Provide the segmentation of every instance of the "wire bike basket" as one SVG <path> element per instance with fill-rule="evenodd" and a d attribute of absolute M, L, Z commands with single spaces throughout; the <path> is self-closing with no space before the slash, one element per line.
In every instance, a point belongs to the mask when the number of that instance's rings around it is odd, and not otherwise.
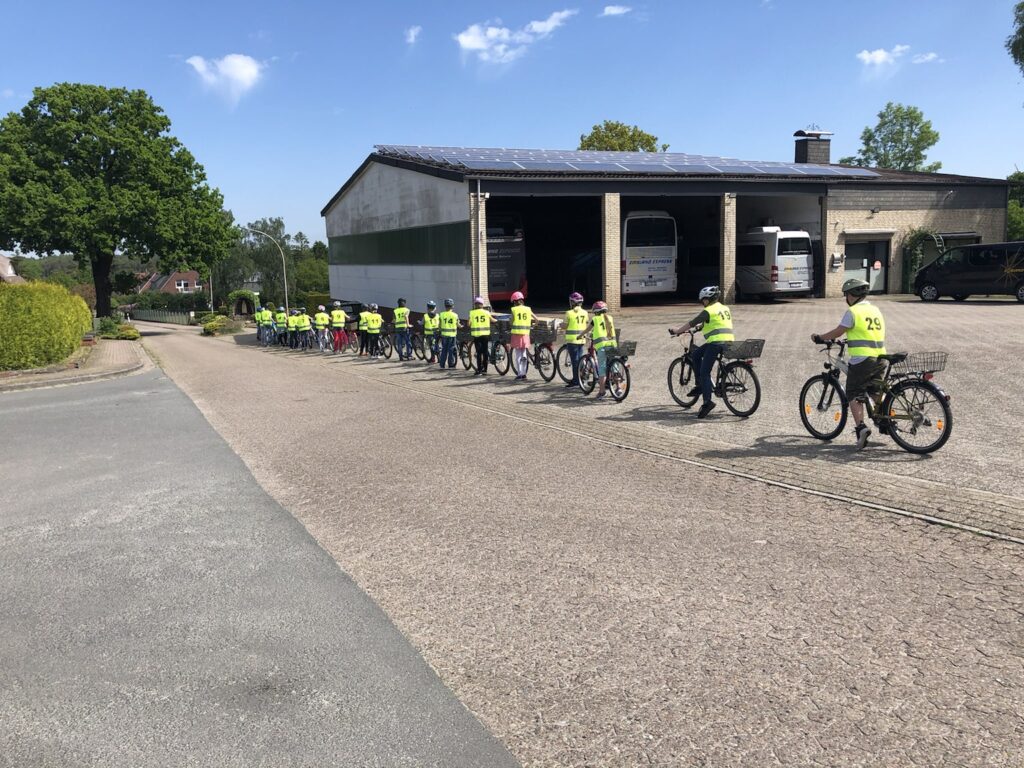
<path fill-rule="evenodd" d="M 459 327 L 456 332 L 456 338 L 457 342 L 468 342 L 472 340 L 471 330 L 469 328 Z"/>
<path fill-rule="evenodd" d="M 616 346 L 610 348 L 607 354 L 607 358 L 621 358 L 635 356 L 637 346 L 637 342 L 633 340 L 618 341 Z"/>
<path fill-rule="evenodd" d="M 948 357 L 948 353 L 943 351 L 934 351 L 932 352 L 918 352 L 908 354 L 904 360 L 893 364 L 891 370 L 895 373 L 907 374 L 916 373 L 931 373 L 945 370 Z"/>
<path fill-rule="evenodd" d="M 726 359 L 750 359 L 759 358 L 762 354 L 765 343 L 765 339 L 748 339 L 740 341 L 730 342 L 723 348 L 722 357 Z"/>
<path fill-rule="evenodd" d="M 555 342 L 557 338 L 557 330 L 553 321 L 538 323 L 530 332 L 531 344 L 545 344 Z"/>

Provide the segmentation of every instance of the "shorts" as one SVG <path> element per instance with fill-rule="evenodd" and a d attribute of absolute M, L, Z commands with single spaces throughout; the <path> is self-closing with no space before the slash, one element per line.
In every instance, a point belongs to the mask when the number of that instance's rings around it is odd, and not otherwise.
<path fill-rule="evenodd" d="M 885 369 L 885 363 L 877 359 L 870 358 L 849 366 L 846 381 L 846 393 L 850 400 L 870 394 L 880 394 L 884 388 L 884 381 L 883 376 Z"/>
<path fill-rule="evenodd" d="M 597 361 L 597 375 L 599 378 L 607 375 L 607 358 L 610 347 L 602 347 L 595 350 Z"/>

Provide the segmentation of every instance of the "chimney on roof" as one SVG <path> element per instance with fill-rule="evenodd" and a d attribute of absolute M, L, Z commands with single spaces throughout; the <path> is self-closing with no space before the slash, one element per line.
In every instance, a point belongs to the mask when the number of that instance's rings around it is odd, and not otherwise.
<path fill-rule="evenodd" d="M 818 130 L 799 130 L 793 134 L 796 138 L 795 147 L 795 163 L 799 164 L 803 163 L 825 165 L 830 164 L 830 143 L 833 132 Z"/>

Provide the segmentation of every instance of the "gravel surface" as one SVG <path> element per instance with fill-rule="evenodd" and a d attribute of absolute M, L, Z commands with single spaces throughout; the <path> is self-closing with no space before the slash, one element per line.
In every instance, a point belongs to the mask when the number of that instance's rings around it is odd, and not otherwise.
<path fill-rule="evenodd" d="M 641 339 L 636 392 L 622 406 L 581 403 L 549 385 L 518 386 L 414 367 L 259 350 L 246 338 L 209 340 L 186 331 L 164 329 L 146 339 L 172 378 L 190 395 L 268 491 L 283 503 L 391 617 L 468 707 L 527 765 L 1019 765 L 1024 734 L 1024 549 L 615 447 L 447 398 L 462 391 L 483 392 L 497 407 L 504 399 L 529 403 L 542 420 L 574 409 L 594 420 L 628 418 L 675 430 L 712 429 L 675 410 L 646 418 L 644 409 L 665 409 L 664 371 L 672 349 L 653 338 L 670 313 L 643 309 L 622 313 L 628 337 Z M 748 446 L 780 419 L 794 435 L 799 421 L 786 417 L 788 396 L 772 397 L 749 423 L 719 417 L 715 434 Z M 805 336 L 840 309 L 808 302 L 810 323 L 775 320 Z M 766 390 L 796 392 L 784 384 L 787 364 L 764 363 Z M 789 360 L 800 382 L 814 369 L 813 346 L 792 341 L 805 371 Z M 932 472 L 933 462 L 908 462 L 900 451 L 884 472 Z M 967 429 L 945 450 L 952 459 L 966 454 Z M 887 316 L 891 329 L 906 309 L 894 302 Z M 741 335 L 748 333 L 745 305 L 738 314 Z M 780 307 L 750 307 L 771 315 Z M 949 376 L 950 389 L 966 388 Z"/>

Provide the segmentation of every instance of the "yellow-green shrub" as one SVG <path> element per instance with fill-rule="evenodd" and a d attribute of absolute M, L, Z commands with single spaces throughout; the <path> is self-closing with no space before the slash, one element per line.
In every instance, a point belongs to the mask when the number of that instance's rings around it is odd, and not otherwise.
<path fill-rule="evenodd" d="M 83 334 L 92 329 L 92 314 L 81 297 L 73 295 L 64 287 L 56 284 L 39 282 L 14 285 L 0 284 L 0 370 L 15 370 L 45 366 L 63 360 L 79 347 Z"/>

